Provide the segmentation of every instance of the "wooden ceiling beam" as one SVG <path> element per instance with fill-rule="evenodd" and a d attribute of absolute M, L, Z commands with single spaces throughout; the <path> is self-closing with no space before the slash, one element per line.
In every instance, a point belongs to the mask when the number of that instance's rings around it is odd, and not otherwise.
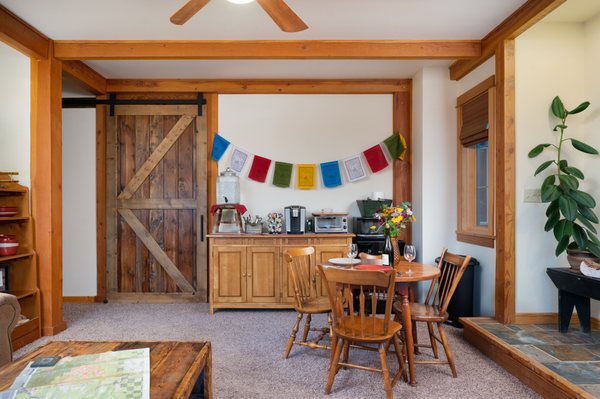
<path fill-rule="evenodd" d="M 450 77 L 454 80 L 458 80 L 465 76 L 492 56 L 500 44 L 505 40 L 512 40 L 528 29 L 567 0 L 529 0 L 507 18 L 486 36 L 481 40 L 481 55 L 476 58 L 459 60 L 453 63 L 450 67 Z"/>
<path fill-rule="evenodd" d="M 60 60 L 147 59 L 315 59 L 462 59 L 475 58 L 481 56 L 481 42 L 476 40 L 456 41 L 433 40 L 429 41 L 400 41 L 312 40 L 282 41 L 262 41 L 253 40 L 249 41 L 55 41 L 54 56 Z"/>
<path fill-rule="evenodd" d="M 317 93 L 340 94 L 375 94 L 405 92 L 410 90 L 411 79 L 389 80 L 261 80 L 205 80 L 183 79 L 107 79 L 106 91 L 111 93 L 160 92 L 164 93 L 183 92 L 196 92 L 230 94 L 270 94 L 274 93 L 291 94 L 313 94 Z"/>
<path fill-rule="evenodd" d="M 61 63 L 63 71 L 79 81 L 89 90 L 98 95 L 106 93 L 106 89 L 107 81 L 103 76 L 82 62 L 80 61 L 65 61 Z"/>
<path fill-rule="evenodd" d="M 44 35 L 35 29 L 0 4 L 0 41 L 5 43 L 28 56 L 37 59 L 46 59 L 49 54 L 50 40 Z"/>

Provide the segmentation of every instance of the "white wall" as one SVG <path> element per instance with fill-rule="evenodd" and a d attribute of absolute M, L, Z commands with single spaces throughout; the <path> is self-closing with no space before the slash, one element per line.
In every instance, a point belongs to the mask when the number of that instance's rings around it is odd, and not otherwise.
<path fill-rule="evenodd" d="M 543 160 L 553 159 L 554 153 L 549 152 L 531 160 L 526 155 L 535 145 L 545 142 L 556 143 L 558 135 L 551 131 L 556 122 L 549 112 L 549 107 L 554 96 L 560 95 L 567 108 L 573 108 L 585 99 L 584 60 L 585 54 L 583 25 L 574 23 L 554 23 L 544 22 L 538 24 L 516 39 L 516 238 L 516 312 L 557 312 L 557 290 L 544 271 L 548 267 L 567 266 L 565 255 L 557 259 L 554 254 L 556 242 L 551 232 L 544 232 L 546 203 L 523 203 L 525 189 L 538 189 L 545 175 L 534 177 L 534 171 Z M 583 137 L 583 118 L 579 116 L 569 117 L 567 132 L 569 136 Z M 568 144 L 566 157 L 573 166 L 583 167 L 586 156 L 578 152 L 576 156 Z M 589 175 L 591 170 L 587 169 L 583 172 Z M 596 163 L 596 171 L 600 164 Z"/>
<path fill-rule="evenodd" d="M 1 152 L 0 161 L 0 171 L 12 171 L 19 172 L 18 178 L 21 183 L 30 188 L 30 61 L 28 57 L 1 42 L 0 43 L 0 148 Z"/>
<path fill-rule="evenodd" d="M 96 174 L 95 109 L 64 109 L 62 113 L 63 138 L 63 177 L 63 296 L 95 296 L 97 291 L 96 244 Z"/>
<path fill-rule="evenodd" d="M 359 153 L 387 138 L 392 132 L 392 95 L 286 95 L 219 95 L 219 130 L 222 135 L 236 145 L 250 152 L 273 160 L 294 163 L 316 163 L 337 160 Z M 285 206 L 295 204 L 306 206 L 308 214 L 326 208 L 350 213 L 354 216 L 359 216 L 356 199 L 366 199 L 374 191 L 383 191 L 388 199 L 392 194 L 392 165 L 378 173 L 369 175 L 366 179 L 353 183 L 345 182 L 340 188 L 324 188 L 319 180 L 317 190 L 300 190 L 295 187 L 295 172 L 292 178 L 292 188 L 279 188 L 272 185 L 273 164 L 265 184 L 247 179 L 250 161 L 241 175 L 241 201 L 247 206 L 250 213 L 264 216 L 271 211 L 282 211 Z M 231 150 L 228 150 L 219 163 L 219 171 L 224 170 L 229 164 Z"/>

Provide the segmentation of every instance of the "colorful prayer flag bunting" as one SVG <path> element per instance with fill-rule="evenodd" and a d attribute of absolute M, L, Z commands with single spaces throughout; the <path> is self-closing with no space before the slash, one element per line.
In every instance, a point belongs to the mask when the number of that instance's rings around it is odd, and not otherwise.
<path fill-rule="evenodd" d="M 241 173 L 250 155 L 249 153 L 235 146 L 233 148 L 230 163 L 230 168 L 238 173 Z"/>
<path fill-rule="evenodd" d="M 387 149 L 392 159 L 398 158 L 400 155 L 402 151 L 401 146 L 400 135 L 396 133 L 394 133 L 394 134 L 387 138 L 383 142 Z"/>
<path fill-rule="evenodd" d="M 404 160 L 406 152 L 407 152 L 407 145 L 404 136 L 400 135 L 401 145 L 401 152 L 399 156 L 400 161 L 401 160 Z"/>
<path fill-rule="evenodd" d="M 276 161 L 275 164 L 272 184 L 278 187 L 285 188 L 290 187 L 291 177 L 292 176 L 293 164 L 289 163 L 281 162 Z"/>
<path fill-rule="evenodd" d="M 230 144 L 230 142 L 217 133 L 214 138 L 213 145 L 211 153 L 211 158 L 216 161 L 219 161 Z"/>
<path fill-rule="evenodd" d="M 346 158 L 341 161 L 344 167 L 348 181 L 352 182 L 357 181 L 367 176 L 366 174 L 360 154 L 358 154 L 351 157 Z"/>
<path fill-rule="evenodd" d="M 388 166 L 388 162 L 383 151 L 381 146 L 378 144 L 364 151 L 363 153 L 372 173 L 376 173 L 382 170 Z"/>
<path fill-rule="evenodd" d="M 342 185 L 340 170 L 338 161 L 333 161 L 320 164 L 321 173 L 323 180 L 323 185 L 328 188 L 336 187 Z"/>
<path fill-rule="evenodd" d="M 251 179 L 258 182 L 264 183 L 266 179 L 271 162 L 271 160 L 257 155 L 254 155 L 252 164 L 248 176 Z"/>
<path fill-rule="evenodd" d="M 316 164 L 298 164 L 298 174 L 297 187 L 300 189 L 314 189 L 316 186 Z"/>

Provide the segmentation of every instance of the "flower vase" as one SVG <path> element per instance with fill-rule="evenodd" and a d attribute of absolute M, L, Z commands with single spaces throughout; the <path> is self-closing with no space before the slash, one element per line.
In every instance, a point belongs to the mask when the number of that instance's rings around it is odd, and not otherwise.
<path fill-rule="evenodd" d="M 398 237 L 391 237 L 393 252 L 394 256 L 393 257 L 393 263 L 394 270 L 399 271 L 399 268 L 402 257 L 398 242 Z"/>

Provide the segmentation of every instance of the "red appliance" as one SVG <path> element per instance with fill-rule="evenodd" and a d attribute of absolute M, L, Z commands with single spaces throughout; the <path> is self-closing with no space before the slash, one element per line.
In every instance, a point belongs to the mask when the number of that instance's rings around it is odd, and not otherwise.
<path fill-rule="evenodd" d="M 18 250 L 19 243 L 16 236 L 12 235 L 0 234 L 0 256 L 11 256 L 16 254 Z"/>

